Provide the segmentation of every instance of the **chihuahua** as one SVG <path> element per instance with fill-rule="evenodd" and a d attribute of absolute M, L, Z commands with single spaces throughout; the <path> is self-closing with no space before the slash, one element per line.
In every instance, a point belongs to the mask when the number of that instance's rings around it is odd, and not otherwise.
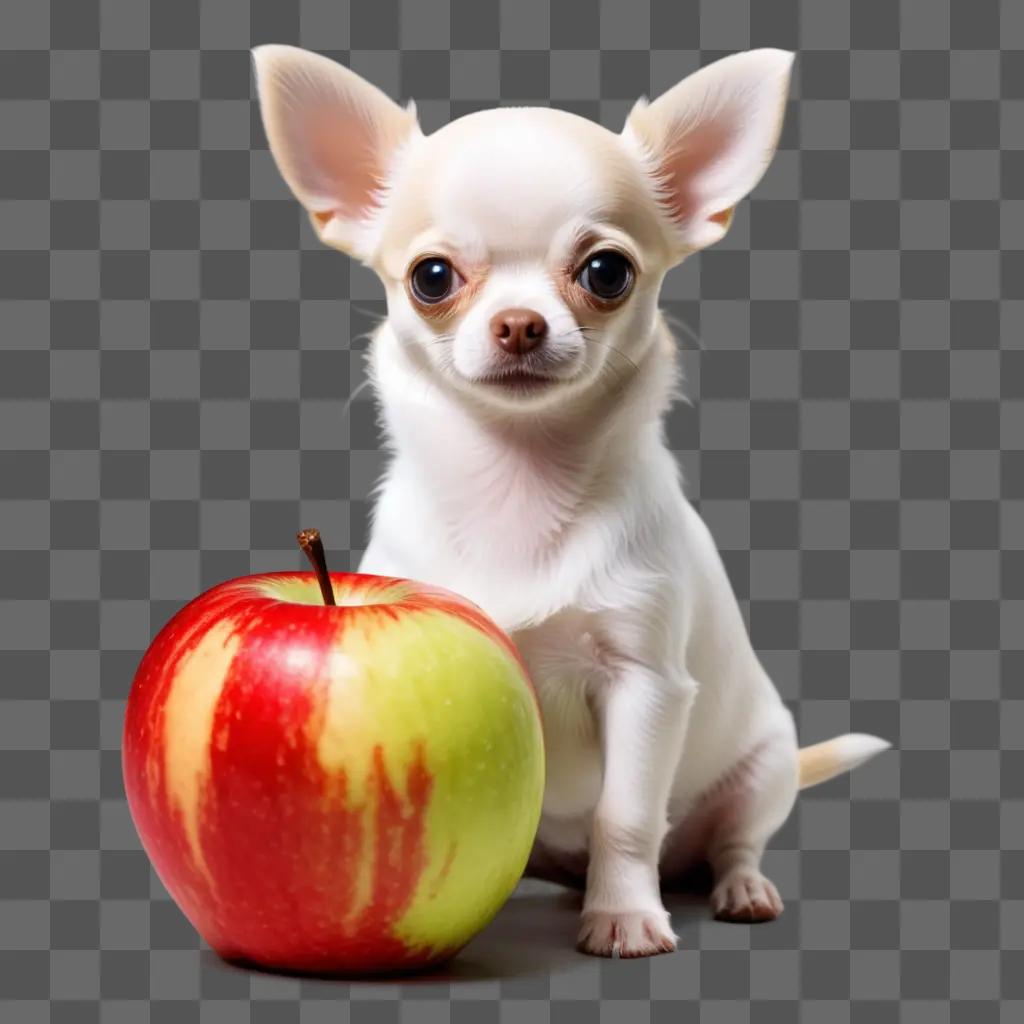
<path fill-rule="evenodd" d="M 386 289 L 388 318 L 374 333 L 367 363 L 392 459 L 374 494 L 370 539 L 358 571 L 440 584 L 475 601 L 513 637 L 534 682 L 545 726 L 546 782 L 542 816 L 526 873 L 584 888 L 578 948 L 595 955 L 642 956 L 672 950 L 677 942 L 660 890 L 699 862 L 711 865 L 711 906 L 718 919 L 747 922 L 775 919 L 783 902 L 759 866 L 766 842 L 788 817 L 798 790 L 849 770 L 890 745 L 879 738 L 854 733 L 799 750 L 793 719 L 752 648 L 743 618 L 710 532 L 684 496 L 680 469 L 664 437 L 663 418 L 682 383 L 676 348 L 657 302 L 666 271 L 726 234 L 736 205 L 761 180 L 778 144 L 794 54 L 773 48 L 733 54 L 696 71 L 652 102 L 639 98 L 618 134 L 575 114 L 552 108 L 504 107 L 474 112 L 425 135 L 411 100 L 404 108 L 357 74 L 322 55 L 279 44 L 253 50 L 257 89 L 270 152 L 321 241 L 370 266 Z"/>

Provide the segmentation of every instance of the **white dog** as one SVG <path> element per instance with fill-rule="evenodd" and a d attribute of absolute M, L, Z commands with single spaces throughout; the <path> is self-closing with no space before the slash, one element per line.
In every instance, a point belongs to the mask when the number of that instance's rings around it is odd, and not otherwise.
<path fill-rule="evenodd" d="M 387 289 L 388 319 L 374 335 L 369 364 L 393 457 L 380 491 L 361 572 L 416 578 L 449 587 L 475 601 L 514 637 L 537 687 L 545 728 L 547 776 L 542 818 L 529 870 L 544 877 L 586 880 L 579 946 L 590 954 L 634 956 L 672 950 L 676 941 L 658 884 L 705 859 L 713 871 L 712 909 L 720 919 L 771 920 L 783 909 L 777 892 L 759 869 L 765 842 L 786 820 L 799 788 L 826 780 L 889 746 L 878 738 L 852 734 L 799 751 L 792 718 L 756 656 L 710 532 L 684 497 L 677 462 L 664 441 L 662 418 L 680 383 L 674 344 L 657 305 L 663 276 L 686 256 L 723 238 L 737 203 L 760 181 L 778 143 L 793 54 L 772 48 L 731 55 L 697 71 L 653 102 L 638 100 L 620 134 L 556 108 L 505 107 L 470 114 L 424 136 L 411 101 L 404 109 L 355 73 L 322 56 L 287 46 L 262 46 L 253 51 L 261 109 L 272 155 L 322 240 L 372 267 Z"/>

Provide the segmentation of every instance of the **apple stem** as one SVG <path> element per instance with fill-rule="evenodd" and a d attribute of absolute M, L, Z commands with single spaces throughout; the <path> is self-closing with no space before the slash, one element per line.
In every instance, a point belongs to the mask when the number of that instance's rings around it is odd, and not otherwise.
<path fill-rule="evenodd" d="M 319 531 L 314 528 L 300 530 L 297 536 L 299 546 L 305 554 L 314 568 L 325 605 L 335 605 L 336 603 L 327 567 L 324 549 Z"/>

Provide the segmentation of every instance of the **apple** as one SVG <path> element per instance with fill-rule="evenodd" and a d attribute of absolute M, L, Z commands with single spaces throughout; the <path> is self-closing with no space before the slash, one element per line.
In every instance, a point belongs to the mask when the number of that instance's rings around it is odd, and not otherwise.
<path fill-rule="evenodd" d="M 475 603 L 445 589 L 409 579 L 353 573 L 328 573 L 316 530 L 298 535 L 316 572 L 271 572 L 223 581 L 189 602 L 160 630 L 140 662 L 127 703 L 121 760 L 129 807 L 143 845 L 168 892 L 207 943 L 225 959 L 292 971 L 359 973 L 415 969 L 449 959 L 496 914 L 522 876 L 539 820 L 545 779 L 542 728 L 535 691 L 513 642 Z"/>

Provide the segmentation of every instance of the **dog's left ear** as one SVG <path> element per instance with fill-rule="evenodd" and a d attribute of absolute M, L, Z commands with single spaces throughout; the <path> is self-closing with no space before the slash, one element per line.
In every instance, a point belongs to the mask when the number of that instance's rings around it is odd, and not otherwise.
<path fill-rule="evenodd" d="M 652 102 L 641 99 L 634 105 L 623 130 L 623 139 L 636 148 L 655 179 L 658 195 L 673 225 L 673 240 L 681 255 L 717 242 L 727 231 L 735 205 L 760 181 L 773 156 L 780 136 L 794 53 L 767 48 L 730 55 L 696 71 Z"/>

